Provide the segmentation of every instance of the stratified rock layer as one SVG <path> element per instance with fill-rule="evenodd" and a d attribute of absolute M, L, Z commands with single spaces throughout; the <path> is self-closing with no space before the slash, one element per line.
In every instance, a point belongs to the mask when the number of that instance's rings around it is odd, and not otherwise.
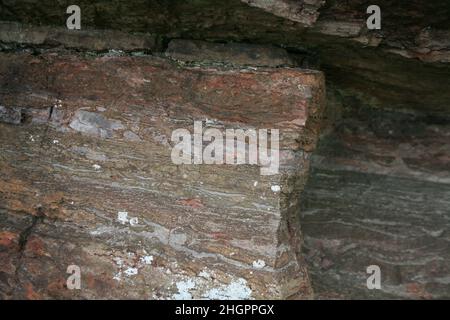
<path fill-rule="evenodd" d="M 231 44 L 215 43 L 201 41 L 181 40 L 177 39 L 170 42 L 165 54 L 173 59 L 190 62 L 196 61 L 202 63 L 215 63 L 219 62 L 237 65 L 276 67 L 283 66 L 298 66 L 292 57 L 288 54 L 286 50 L 280 48 L 263 45 L 229 43 Z"/>
<path fill-rule="evenodd" d="M 449 248 L 450 234 L 450 127 L 448 119 L 434 118 L 428 116 L 377 111 L 366 109 L 357 116 L 347 117 L 336 130 L 321 141 L 312 159 L 312 173 L 302 197 L 302 229 L 304 237 L 304 251 L 316 299 L 450 299 L 450 252 Z M 369 275 L 366 271 L 370 265 L 379 265 L 381 273 L 381 290 L 369 290 L 366 285 Z"/>
<path fill-rule="evenodd" d="M 309 152 L 314 149 L 319 130 L 324 96 L 324 80 L 320 72 L 284 68 L 274 69 L 199 67 L 182 67 L 167 60 L 153 57 L 106 56 L 94 58 L 51 52 L 40 55 L 0 54 L 0 256 L 0 293 L 2 298 L 141 298 L 148 299 L 211 298 L 215 299 L 312 298 L 312 291 L 301 252 L 301 237 L 298 217 L 299 195 L 304 186 L 309 166 Z M 263 176 L 258 165 L 175 165 L 170 158 L 173 143 L 170 138 L 173 130 L 181 128 L 193 129 L 194 121 L 203 121 L 204 127 L 243 129 L 280 129 L 280 174 Z M 82 290 L 68 290 L 65 286 L 69 264 L 81 267 Z"/>
<path fill-rule="evenodd" d="M 302 23 L 303 25 L 310 26 L 316 21 L 319 16 L 319 10 L 326 0 L 299 0 L 295 1 L 285 0 L 240 0 L 245 3 L 251 6 L 255 7 L 260 8 L 275 15 L 294 21 Z"/>

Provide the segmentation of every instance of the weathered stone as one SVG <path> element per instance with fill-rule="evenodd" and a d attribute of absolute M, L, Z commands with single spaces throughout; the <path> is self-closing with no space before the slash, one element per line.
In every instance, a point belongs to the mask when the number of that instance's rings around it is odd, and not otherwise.
<path fill-rule="evenodd" d="M 450 239 L 449 207 L 450 191 L 450 145 L 448 141 L 450 130 L 448 118 L 435 119 L 420 115 L 385 112 L 381 113 L 376 110 L 360 110 L 359 117 L 347 115 L 337 130 L 320 141 L 316 154 L 312 158 L 312 173 L 302 198 L 302 229 L 305 240 L 304 250 L 316 298 L 328 299 L 450 299 L 450 254 L 448 243 Z M 381 270 L 381 290 L 368 290 L 366 282 L 369 275 L 366 271 L 369 265 L 378 265 Z"/>
<path fill-rule="evenodd" d="M 8 248 L 1 293 L 3 298 L 192 298 L 312 298 L 312 293 L 301 250 L 301 233 L 298 219 L 299 195 L 306 181 L 310 155 L 320 130 L 320 118 L 324 104 L 324 81 L 320 72 L 284 68 L 270 69 L 265 68 L 183 67 L 165 59 L 151 57 L 107 56 L 94 58 L 54 53 L 37 55 L 16 54 L 0 54 L 0 101 L 5 107 L 20 106 L 32 115 L 52 105 L 47 123 L 41 124 L 31 121 L 18 125 L 0 123 L 1 146 L 0 157 L 0 188 L 1 244 Z M 203 121 L 204 128 L 227 129 L 280 129 L 280 174 L 262 176 L 258 165 L 175 165 L 170 158 L 173 143 L 170 138 L 174 129 L 185 128 L 192 131 L 194 120 Z M 66 290 L 65 283 L 67 265 L 79 265 L 82 273 L 82 290 Z M 16 237 L 22 239 L 18 250 Z"/>
<path fill-rule="evenodd" d="M 297 1 L 281 0 L 241 0 L 241 1 L 250 5 L 256 7 L 263 9 L 275 15 L 294 21 L 299 22 L 307 26 L 311 26 L 317 19 L 319 15 L 319 10 L 325 2 L 325 0 L 301 0 Z"/>
<path fill-rule="evenodd" d="M 144 50 L 155 51 L 160 51 L 161 47 L 156 36 L 143 33 L 139 33 L 134 35 L 115 30 L 95 30 L 91 29 L 81 30 L 69 30 L 66 28 L 60 27 L 38 26 L 22 25 L 16 22 L 0 21 L 0 42 L 9 43 L 15 43 L 23 45 L 52 46 L 58 45 L 68 48 L 97 51 L 117 50 L 132 51 Z"/>
<path fill-rule="evenodd" d="M 388 50 L 391 52 L 396 53 L 408 58 L 413 58 L 430 63 L 450 63 L 450 45 L 449 41 L 450 37 L 450 30 L 434 30 L 430 28 L 426 28 L 419 33 L 415 40 L 415 46 L 408 48 L 397 48 Z"/>
<path fill-rule="evenodd" d="M 205 42 L 206 41 L 172 40 L 169 44 L 166 55 L 174 59 L 192 62 L 192 61 L 209 63 L 214 62 L 230 63 L 237 65 L 262 66 L 270 67 L 287 66 L 296 66 L 296 63 L 284 49 L 269 46 L 252 44 L 246 44 L 230 43 L 226 44 Z"/>
<path fill-rule="evenodd" d="M 16 108 L 4 108 L 6 107 L 0 105 L 0 122 L 8 123 L 13 124 L 19 124 L 22 120 L 22 111 Z"/>
<path fill-rule="evenodd" d="M 271 45 L 287 48 L 291 51 L 312 57 L 314 61 L 320 61 L 320 69 L 326 73 L 328 83 L 351 95 L 360 97 L 373 107 L 403 110 L 424 110 L 438 114 L 447 112 L 450 101 L 448 90 L 450 69 L 448 48 L 439 49 L 432 43 L 446 43 L 445 37 L 450 28 L 450 6 L 446 1 L 432 0 L 428 1 L 416 0 L 401 3 L 384 0 L 377 1 L 382 10 L 382 30 L 368 30 L 365 23 L 368 16 L 366 12 L 368 4 L 362 0 L 351 0 L 347 1 L 329 0 L 323 5 L 318 1 L 253 1 L 253 5 L 249 5 L 240 0 L 221 1 L 209 0 L 190 2 L 179 0 L 152 2 L 152 6 L 145 1 L 125 3 L 119 0 L 105 0 L 99 1 L 79 0 L 77 4 L 83 9 L 83 20 L 81 34 L 89 29 L 119 30 L 130 33 L 130 40 L 136 32 L 143 35 L 150 31 L 162 43 L 174 39 L 193 39 L 220 42 L 241 42 Z M 0 7 L 0 20 L 21 22 L 26 25 L 64 28 L 66 3 L 49 0 L 29 0 L 17 3 L 1 2 Z M 291 8 L 292 16 L 298 15 L 306 19 L 309 8 L 320 14 L 315 22 L 309 25 L 291 20 L 289 14 Z M 111 49 L 127 43 L 127 37 L 112 37 L 111 43 L 105 40 L 101 47 Z M 77 38 L 76 33 L 69 33 L 67 37 L 75 37 L 70 41 L 76 49 L 84 48 L 83 39 Z M 16 34 L 15 39 L 6 48 L 14 48 L 15 41 L 20 42 L 23 35 Z M 287 14 L 276 15 L 279 8 L 285 8 Z M 46 46 L 60 45 L 58 41 L 44 44 Z M 436 40 L 422 41 L 428 37 Z M 300 65 L 311 67 L 311 63 Z M 137 39 L 137 43 L 146 43 Z"/>
<path fill-rule="evenodd" d="M 171 149 L 170 132 L 175 127 L 145 112 L 158 105 L 158 116 L 168 110 L 166 119 L 179 119 L 183 112 L 172 112 L 175 104 L 191 100 L 172 88 L 179 83 L 168 72 L 166 84 L 155 78 L 143 78 L 158 84 L 154 90 L 145 85 L 137 94 L 123 95 L 116 80 L 110 83 L 104 73 L 79 74 L 86 66 L 75 56 L 71 67 L 63 69 L 74 78 L 85 77 L 74 85 L 89 94 L 80 98 L 69 85 L 55 90 L 55 83 L 66 78 L 58 76 L 56 70 L 42 72 L 39 53 L 48 49 L 73 48 L 82 55 L 124 62 L 128 59 L 123 51 L 157 51 L 174 39 L 196 39 L 234 46 L 238 43 L 262 44 L 283 48 L 300 59 L 299 65 L 322 69 L 327 76 L 328 96 L 326 117 L 329 129 L 338 119 L 338 131 L 324 140 L 314 159 L 313 179 L 303 199 L 307 258 L 313 279 L 312 284 L 317 298 L 448 298 L 447 220 L 449 168 L 447 116 L 450 104 L 450 71 L 449 58 L 450 3 L 441 0 L 377 1 L 382 10 L 382 30 L 366 30 L 366 0 L 289 1 L 248 1 L 184 0 L 154 1 L 78 0 L 82 13 L 82 30 L 71 32 L 64 29 L 66 3 L 61 1 L 29 0 L 0 2 L 0 20 L 19 21 L 23 25 L 0 24 L 0 49 L 7 52 L 27 51 L 37 55 L 29 64 L 30 73 L 22 70 L 23 61 L 12 54 L 0 67 L 3 94 L 0 137 L 5 142 L 1 154 L 4 166 L 0 201 L 7 198 L 9 211 L 0 209 L 3 230 L 0 234 L 2 271 L 11 276 L 0 275 L 0 291 L 7 297 L 111 297 L 124 296 L 124 289 L 115 287 L 131 277 L 142 277 L 153 291 L 127 284 L 127 297 L 186 297 L 230 297 L 230 288 L 239 288 L 239 297 L 246 297 L 255 280 L 211 276 L 211 271 L 200 272 L 195 279 L 179 277 L 171 287 L 171 277 L 166 275 L 169 260 L 129 246 L 131 236 L 121 228 L 137 229 L 144 215 L 160 215 L 143 206 L 142 215 L 120 209 L 120 214 L 111 210 L 136 197 L 136 190 L 140 190 L 139 199 L 158 208 L 171 203 L 167 220 L 157 222 L 150 235 L 166 244 L 165 257 L 174 257 L 172 247 L 186 249 L 205 244 L 213 249 L 200 248 L 201 255 L 222 249 L 243 229 L 242 211 L 237 215 L 241 224 L 231 224 L 235 232 L 220 230 L 212 235 L 196 230 L 186 233 L 181 217 L 170 214 L 185 207 L 205 213 L 215 203 L 218 215 L 228 216 L 229 204 L 217 198 L 237 187 L 233 208 L 244 207 L 236 194 L 247 194 L 238 187 L 255 178 L 243 170 L 241 180 L 237 181 L 235 170 L 223 174 L 225 187 L 219 190 L 209 187 L 208 200 L 194 195 L 204 188 L 191 182 L 201 174 L 193 170 L 185 175 L 195 188 L 192 193 L 177 191 L 180 197 L 169 197 L 177 183 L 169 174 L 171 167 L 160 166 L 165 175 L 141 159 L 146 157 L 158 165 L 168 156 L 162 151 Z M 284 134 L 282 156 L 286 164 L 298 164 L 305 173 L 310 155 L 295 150 L 313 150 L 317 131 L 294 126 L 304 118 L 301 107 L 291 124 L 293 130 Z M 69 226 L 80 225 L 79 215 L 60 224 L 42 217 L 40 201 L 53 218 L 65 198 L 42 196 L 39 190 L 78 194 L 90 190 L 94 199 L 109 199 L 111 205 L 78 196 L 68 208 L 79 213 L 103 227 L 92 235 Z M 245 123 L 249 118 L 245 112 L 228 109 L 221 111 L 213 100 L 226 100 L 223 92 L 240 96 L 232 81 L 219 87 L 213 99 L 202 100 L 204 95 L 193 95 L 196 103 L 203 100 L 201 118 L 208 113 L 207 126 L 225 126 L 228 122 L 210 118 L 209 112 L 218 113 L 226 119 L 234 115 Z M 73 262 L 72 256 L 84 261 L 87 283 L 82 294 L 61 289 L 65 280 L 59 267 Z M 382 291 L 368 291 L 365 285 L 367 263 L 378 263 L 387 279 Z M 381 109 L 428 112 L 421 120 L 412 122 L 406 116 L 397 121 Z M 265 186 L 277 196 L 287 185 L 293 201 L 298 198 L 291 183 Z M 361 115 L 366 106 L 378 108 L 365 120 L 366 126 L 345 118 Z M 270 264 L 262 256 L 244 264 L 262 272 Z M 234 57 L 228 50 L 212 58 L 213 62 L 229 62 Z M 70 244 L 66 234 L 72 235 L 89 248 L 86 252 Z M 192 55 L 181 60 L 196 60 L 191 66 L 203 70 L 209 66 Z M 153 93 L 162 91 L 169 89 L 168 95 L 147 103 Z M 95 86 L 89 77 L 102 79 L 110 91 Z M 56 248 L 66 251 L 65 257 L 46 256 Z M 132 146 L 147 145 L 149 140 L 152 154 L 142 149 L 131 151 Z M 197 271 L 183 260 L 183 266 L 174 270 L 175 278 L 180 269 Z M 104 185 L 84 183 L 102 175 Z M 264 212 L 270 206 L 256 198 L 258 209 Z M 286 254 L 279 257 L 278 264 L 287 263 L 293 256 Z M 199 79 L 193 76 L 180 85 L 188 87 Z M 47 278 L 35 271 L 33 277 L 28 270 L 48 270 Z M 212 169 L 202 171 L 201 175 L 213 176 L 219 173 Z M 74 102 L 68 106 L 58 102 L 58 97 Z M 105 92 L 112 96 L 108 101 L 97 98 Z M 301 95 L 310 96 L 308 88 L 300 86 Z M 111 111 L 125 104 L 125 114 Z M 120 66 L 116 73 L 126 72 L 123 79 L 133 78 Z M 136 93 L 139 82 L 124 91 Z M 137 112 L 146 114 L 143 121 L 134 117 Z M 51 55 L 46 54 L 45 62 L 52 66 Z M 147 193 L 159 192 L 164 201 Z M 164 102 L 168 96 L 173 100 L 170 108 Z M 118 120 L 124 128 L 111 129 Z M 188 127 L 188 122 L 183 116 L 180 126 Z M 107 54 L 84 51 L 104 51 L 115 49 Z M 292 109 L 283 109 L 282 114 L 292 114 Z M 193 225 L 205 222 L 202 215 Z M 188 114 L 195 108 L 187 102 Z M 129 192 L 121 196 L 124 184 Z M 23 284 L 15 291 L 17 279 Z M 140 74 L 141 70 L 131 69 L 132 74 Z M 45 180 L 50 168 L 55 172 Z M 87 91 L 85 83 L 96 88 Z M 440 120 L 428 126 L 437 115 Z M 270 105 L 268 97 L 261 104 Z M 112 267 L 110 252 L 116 263 Z M 197 86 L 189 92 L 200 92 Z M 81 137 L 87 140 L 73 144 Z M 259 104 L 251 103 L 254 111 Z"/>
<path fill-rule="evenodd" d="M 69 125 L 70 128 L 77 131 L 97 136 L 103 138 L 108 138 L 112 137 L 114 129 L 115 130 L 123 129 L 121 122 L 117 120 L 113 121 L 106 119 L 103 115 L 95 113 L 82 110 L 77 111 Z"/>
<path fill-rule="evenodd" d="M 324 20 L 326 21 L 321 21 L 316 24 L 312 30 L 312 31 L 325 34 L 330 35 L 348 38 L 354 38 L 358 37 L 361 33 L 366 22 L 362 20 L 358 21 L 332 21 Z"/>

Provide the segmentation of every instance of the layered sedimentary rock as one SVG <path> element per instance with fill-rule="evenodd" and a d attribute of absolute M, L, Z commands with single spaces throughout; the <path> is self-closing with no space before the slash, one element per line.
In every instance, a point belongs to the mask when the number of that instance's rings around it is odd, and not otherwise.
<path fill-rule="evenodd" d="M 117 50 L 132 51 L 144 50 L 149 51 L 156 51 L 161 50 L 158 38 L 154 35 L 146 33 L 138 33 L 133 35 L 128 33 L 116 30 L 97 30 L 93 29 L 72 31 L 64 27 L 34 26 L 28 25 L 23 25 L 19 23 L 2 21 L 0 24 L 0 42 L 16 46 L 29 46 L 54 47 L 61 46 L 68 49 L 99 51 Z"/>
<path fill-rule="evenodd" d="M 450 4 L 440 0 L 376 1 L 381 9 L 381 30 L 368 30 L 366 25 L 368 1 L 362 0 L 291 1 L 285 0 L 124 1 L 120 0 L 76 1 L 82 12 L 82 31 L 65 30 L 67 3 L 51 0 L 29 0 L 0 2 L 0 29 L 0 49 L 11 54 L 24 51 L 36 55 L 35 61 L 41 61 L 40 53 L 63 48 L 75 50 L 86 57 L 70 57 L 84 69 L 84 58 L 103 56 L 114 61 L 117 55 L 143 55 L 160 52 L 181 64 L 195 62 L 191 67 L 221 69 L 224 62 L 231 70 L 240 64 L 256 66 L 302 66 L 322 70 L 327 78 L 327 124 L 338 124 L 336 131 L 325 138 L 314 157 L 312 181 L 303 196 L 293 193 L 291 197 L 303 199 L 302 229 L 306 239 L 304 250 L 316 298 L 429 298 L 448 297 L 448 193 L 450 77 L 449 56 Z M 119 297 L 128 292 L 130 297 L 157 297 L 222 296 L 237 289 L 248 298 L 247 285 L 253 290 L 248 278 L 220 278 L 212 295 L 206 294 L 203 279 L 212 272 L 200 273 L 193 267 L 187 274 L 194 277 L 179 276 L 172 281 L 162 273 L 186 269 L 173 267 L 173 247 L 177 237 L 170 227 L 184 222 L 177 218 L 156 224 L 164 227 L 151 232 L 165 243 L 168 252 L 158 256 L 129 245 L 137 237 L 122 229 L 105 245 L 107 234 L 91 236 L 92 230 L 77 222 L 45 218 L 35 203 L 43 202 L 58 212 L 60 200 L 41 200 L 38 187 L 61 184 L 70 171 L 78 182 L 69 192 L 92 191 L 92 198 L 77 196 L 84 201 L 61 201 L 69 214 L 76 212 L 99 225 L 119 220 L 122 228 L 142 221 L 132 209 L 120 208 L 121 197 L 109 207 L 97 201 L 99 193 L 78 177 L 93 179 L 104 172 L 104 162 L 119 163 L 121 169 L 113 168 L 114 174 L 101 178 L 111 188 L 140 191 L 143 204 L 148 197 L 147 162 L 139 162 L 134 153 L 147 154 L 142 148 L 132 153 L 133 160 L 125 158 L 134 144 L 146 143 L 150 131 L 158 141 L 164 131 L 155 119 L 157 131 L 128 130 L 128 122 L 107 113 L 116 107 L 94 106 L 98 93 L 72 99 L 86 111 L 72 105 L 63 123 L 55 122 L 65 104 L 53 99 L 69 100 L 59 93 L 76 92 L 72 89 L 48 95 L 47 87 L 59 82 L 56 69 L 50 74 L 45 70 L 36 82 L 42 85 L 39 93 L 23 94 L 30 87 L 17 80 L 8 86 L 20 95 L 2 95 L 10 104 L 0 103 L 0 116 L 3 136 L 1 153 L 9 171 L 2 188 L 2 199 L 9 198 L 8 211 L 2 206 L 2 257 L 1 290 L 8 297 Z M 84 260 L 89 266 L 83 293 L 64 290 L 63 266 Z M 378 263 L 382 272 L 382 291 L 367 290 L 366 266 Z M 229 246 L 231 240 L 222 235 L 206 235 L 200 230 L 193 243 L 182 244 L 183 250 L 211 241 Z M 76 131 L 88 146 L 76 144 L 79 156 L 70 166 L 65 163 L 71 152 L 61 157 Z M 205 204 L 183 194 L 180 198 L 167 197 L 177 211 L 182 206 L 200 207 Z M 66 146 L 59 146 L 60 138 L 44 143 L 41 138 L 54 131 L 67 133 Z M 43 182 L 34 182 L 35 189 L 30 189 L 30 181 L 53 168 L 55 162 L 57 173 Z M 148 290 L 139 285 L 122 284 L 137 277 L 159 289 Z M 118 104 L 123 105 L 122 85 L 109 85 Z M 55 281 L 49 282 L 36 274 L 39 268 L 47 269 Z M 65 233 L 75 233 L 78 247 L 82 243 L 90 249 L 81 252 Z M 270 263 L 256 256 L 250 272 Z M 302 130 L 304 135 L 314 139 L 302 147 L 313 150 L 315 133 Z M 369 106 L 372 110 L 365 119 L 355 121 Z M 104 144 L 92 147 L 97 142 L 120 142 L 118 147 Z M 49 256 L 57 249 L 74 255 Z M 424 116 L 413 121 L 408 116 L 424 111 Z M 46 151 L 30 152 L 39 142 Z M 160 85 L 172 95 L 171 77 L 168 85 Z M 223 91 L 235 96 L 237 91 L 226 86 Z M 87 81 L 78 85 L 86 91 L 92 83 Z M 204 126 L 217 125 L 209 116 Z M 398 110 L 400 116 L 387 113 L 381 110 Z M 214 255 L 206 256 L 202 250 L 201 259 L 216 259 Z M 235 114 L 248 119 L 243 108 Z M 11 64 L 10 70 L 19 70 L 20 63 Z M 112 179 L 131 183 L 127 184 L 111 183 Z M 25 156 L 14 158 L 19 152 L 19 145 Z M 143 171 L 140 180 L 131 175 Z M 62 68 L 68 77 L 75 72 Z M 132 199 L 130 190 L 122 199 Z M 96 214 L 106 219 L 96 223 Z M 202 117 L 212 109 L 205 106 Z M 30 274 L 22 265 L 36 271 Z M 20 214 L 39 211 L 38 215 Z M 143 92 L 145 102 L 151 98 Z M 251 103 L 253 112 L 259 105 Z M 33 177 L 31 169 L 40 171 Z M 117 149 L 124 150 L 119 158 Z M 111 281 L 111 272 L 117 280 Z"/>
<path fill-rule="evenodd" d="M 211 63 L 222 63 L 231 64 L 239 66 L 263 66 L 267 67 L 294 66 L 299 66 L 295 60 L 286 50 L 272 46 L 243 43 L 232 43 L 228 44 L 220 43 L 214 43 L 203 41 L 196 41 L 175 39 L 169 43 L 165 54 L 172 59 L 188 62 Z"/>
<path fill-rule="evenodd" d="M 52 51 L 39 55 L 21 53 L 1 54 L 0 59 L 0 218 L 0 290 L 2 298 L 139 298 L 144 299 L 215 298 L 220 299 L 311 298 L 313 293 L 301 251 L 301 236 L 298 218 L 299 196 L 307 177 L 310 154 L 317 140 L 324 103 L 324 80 L 321 72 L 284 68 L 276 69 L 186 65 L 182 66 L 168 60 L 149 56 L 139 57 L 106 55 L 94 57 Z M 201 121 L 203 128 L 230 129 L 280 129 L 280 166 L 278 174 L 262 175 L 259 165 L 205 164 L 175 164 L 170 156 L 174 145 L 171 136 L 175 129 L 186 128 L 193 134 L 194 121 Z M 67 268 L 70 264 L 81 268 L 81 290 L 66 289 Z"/>
<path fill-rule="evenodd" d="M 317 299 L 450 299 L 450 253 L 449 249 L 450 233 L 450 121 L 444 118 L 435 118 L 418 114 L 406 114 L 365 109 L 357 116 L 347 116 L 335 131 L 322 139 L 312 159 L 312 173 L 302 199 L 301 221 L 305 244 L 304 252 Z M 381 271 L 381 290 L 368 290 L 366 284 L 368 276 L 367 266 L 378 265 Z"/>
<path fill-rule="evenodd" d="M 275 15 L 294 21 L 299 22 L 307 26 L 312 25 L 317 19 L 319 15 L 319 10 L 326 0 L 301 0 L 297 1 L 287 0 L 240 0 L 243 2 L 251 6 L 257 7 L 269 12 Z"/>
<path fill-rule="evenodd" d="M 225 43 L 233 42 L 272 45 L 285 48 L 318 63 L 306 63 L 308 67 L 315 66 L 326 73 L 328 84 L 347 94 L 363 100 L 366 104 L 380 109 L 421 110 L 436 114 L 446 114 L 450 103 L 450 95 L 447 89 L 450 84 L 450 68 L 449 64 L 450 48 L 447 40 L 450 28 L 450 5 L 444 1 L 425 1 L 421 0 L 401 1 L 380 0 L 376 3 L 381 9 L 381 30 L 368 30 L 366 25 L 368 2 L 361 0 L 294 1 L 282 0 L 248 1 L 234 0 L 217 2 L 213 0 L 189 1 L 185 0 L 124 2 L 120 0 L 103 0 L 94 2 L 85 0 L 79 0 L 78 4 L 82 11 L 82 33 L 89 37 L 88 29 L 101 29 L 128 32 L 135 41 L 135 34 L 149 33 L 157 39 L 158 47 L 163 47 L 173 39 L 204 40 Z M 0 5 L 0 21 L 11 21 L 23 23 L 27 34 L 35 28 L 42 31 L 42 26 L 58 29 L 65 28 L 67 4 L 52 0 L 41 1 L 32 0 L 24 2 L 3 1 Z M 73 47 L 77 36 L 60 32 L 48 32 L 48 41 L 43 43 L 45 47 L 59 45 Z M 123 45 L 129 41 L 103 41 L 97 42 L 94 47 L 114 49 L 131 47 Z M 12 39 L 0 32 L 0 44 L 7 42 L 6 47 L 14 46 L 22 39 Z M 297 22 L 295 15 L 300 19 L 315 17 L 307 23 Z M 93 48 L 82 40 L 80 48 Z M 149 44 L 147 50 L 153 51 L 155 47 Z M 132 42 L 141 46 L 142 41 Z M 307 11 L 313 15 L 304 15 Z"/>

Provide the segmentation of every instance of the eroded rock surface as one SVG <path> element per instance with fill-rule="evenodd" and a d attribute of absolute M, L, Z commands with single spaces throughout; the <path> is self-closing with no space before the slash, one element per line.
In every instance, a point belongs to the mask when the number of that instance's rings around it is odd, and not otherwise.
<path fill-rule="evenodd" d="M 179 40 L 172 40 L 169 44 L 165 54 L 174 59 L 189 62 L 212 63 L 230 63 L 235 65 L 248 66 L 254 66 L 277 67 L 285 66 L 294 67 L 298 65 L 294 58 L 290 56 L 288 52 L 281 48 L 264 45 L 247 44 L 229 43 L 231 44 L 215 43 L 201 41 Z"/>
<path fill-rule="evenodd" d="M 2 105 L 0 168 L 1 264 L 1 294 L 3 298 L 192 298 L 312 298 L 312 290 L 301 252 L 301 233 L 298 219 L 299 195 L 306 181 L 310 155 L 318 137 L 324 104 L 324 80 L 321 72 L 284 68 L 277 69 L 198 66 L 181 66 L 162 58 L 119 56 L 87 57 L 50 51 L 39 56 L 13 53 L 0 55 L 0 98 Z M 192 132 L 195 120 L 203 121 L 204 128 L 229 129 L 280 129 L 280 174 L 262 175 L 257 165 L 175 165 L 171 159 L 171 134 L 175 129 L 186 128 Z M 82 291 L 65 289 L 68 265 L 79 265 L 82 273 Z M 16 121 L 16 112 L 27 113 L 26 121 Z"/>
<path fill-rule="evenodd" d="M 82 31 L 65 30 L 66 3 L 52 0 L 0 1 L 0 48 L 2 53 L 0 119 L 2 148 L 1 215 L 1 290 L 5 297 L 128 297 L 149 298 L 232 297 L 239 298 L 281 296 L 311 297 L 311 288 L 305 275 L 302 257 L 306 253 L 316 298 L 427 298 L 448 297 L 448 202 L 450 74 L 449 56 L 450 4 L 442 0 L 376 1 L 382 11 L 382 30 L 368 30 L 366 9 L 370 3 L 364 0 L 291 1 L 287 0 L 165 1 L 78 0 L 82 13 Z M 259 180 L 258 169 L 172 168 L 164 163 L 171 145 L 169 134 L 175 127 L 189 125 L 200 116 L 208 126 L 236 125 L 244 128 L 277 124 L 288 131 L 283 135 L 285 169 L 296 182 Z M 297 203 L 317 135 L 318 114 L 308 114 L 304 98 L 317 96 L 303 81 L 298 84 L 284 78 L 298 77 L 297 71 L 254 70 L 254 66 L 299 66 L 324 71 L 327 81 L 327 135 L 314 157 L 313 178 L 305 194 L 304 213 L 300 218 Z M 290 224 L 289 237 L 273 236 L 273 229 L 290 220 L 302 219 L 306 236 L 305 250 L 296 254 L 301 260 L 280 270 L 272 258 L 278 248 L 299 248 L 298 223 Z M 74 293 L 64 288 L 66 274 L 63 266 L 84 263 L 84 293 Z M 364 287 L 368 263 L 378 263 L 386 273 L 386 284 L 381 291 L 369 291 Z M 149 54 L 170 56 L 174 61 L 147 58 Z M 293 203 L 291 211 L 276 207 L 276 203 Z M 281 270 L 288 270 L 276 282 L 272 276 Z M 291 244 L 274 248 L 274 239 Z M 199 270 L 199 265 L 212 265 L 216 270 Z M 61 56 L 61 47 L 77 52 Z M 278 261 L 294 261 L 291 252 Z M 259 78 L 255 95 L 250 81 Z M 257 221 L 251 210 L 265 213 Z M 176 189 L 182 180 L 189 188 Z M 291 280 L 282 290 L 281 279 Z M 51 281 L 38 270 L 47 270 Z M 381 110 L 395 110 L 395 117 Z M 361 121 L 367 107 L 372 111 Z M 212 213 L 213 222 L 203 226 Z M 300 278 L 292 281 L 293 269 Z M 425 116 L 410 120 L 418 112 Z M 276 283 L 270 292 L 265 285 Z M 312 105 L 322 105 L 311 97 Z M 152 76 L 155 72 L 167 81 Z M 186 76 L 177 77 L 175 69 Z"/>
<path fill-rule="evenodd" d="M 450 122 L 445 119 L 438 119 L 422 115 L 386 112 L 382 113 L 368 109 L 356 115 L 346 117 L 335 131 L 322 140 L 312 161 L 312 174 L 304 193 L 301 213 L 302 229 L 305 239 L 304 252 L 312 279 L 313 288 L 318 299 L 450 299 L 449 269 L 450 263 L 449 245 L 450 235 L 450 143 Z M 380 266 L 382 280 L 381 290 L 368 290 L 366 284 L 368 276 L 367 267 L 373 265 Z"/>
<path fill-rule="evenodd" d="M 257 7 L 269 12 L 275 15 L 294 21 L 299 22 L 307 26 L 312 25 L 317 19 L 319 15 L 319 10 L 326 0 L 300 0 L 296 1 L 288 0 L 240 0 L 243 2 L 251 6 Z"/>

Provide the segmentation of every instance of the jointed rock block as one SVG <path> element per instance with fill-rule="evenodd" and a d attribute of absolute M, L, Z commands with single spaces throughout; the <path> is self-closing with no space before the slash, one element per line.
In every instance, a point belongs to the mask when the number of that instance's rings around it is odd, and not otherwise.
<path fill-rule="evenodd" d="M 210 298 L 214 299 L 311 298 L 312 293 L 301 251 L 301 238 L 298 211 L 300 196 L 308 173 L 310 153 L 314 148 L 320 127 L 320 118 L 324 105 L 324 79 L 320 72 L 286 68 L 272 69 L 180 66 L 168 60 L 152 57 L 87 57 L 57 53 L 38 55 L 16 54 L 0 54 L 0 247 L 2 280 L 0 290 L 2 298 L 142 298 L 147 299 Z M 183 127 L 193 133 L 194 121 L 200 121 L 204 129 L 278 129 L 280 136 L 280 166 L 278 174 L 262 176 L 258 165 L 174 164 L 170 156 L 175 143 L 171 138 L 174 131 Z M 78 265 L 81 270 L 81 290 L 65 289 L 68 265 Z"/>

